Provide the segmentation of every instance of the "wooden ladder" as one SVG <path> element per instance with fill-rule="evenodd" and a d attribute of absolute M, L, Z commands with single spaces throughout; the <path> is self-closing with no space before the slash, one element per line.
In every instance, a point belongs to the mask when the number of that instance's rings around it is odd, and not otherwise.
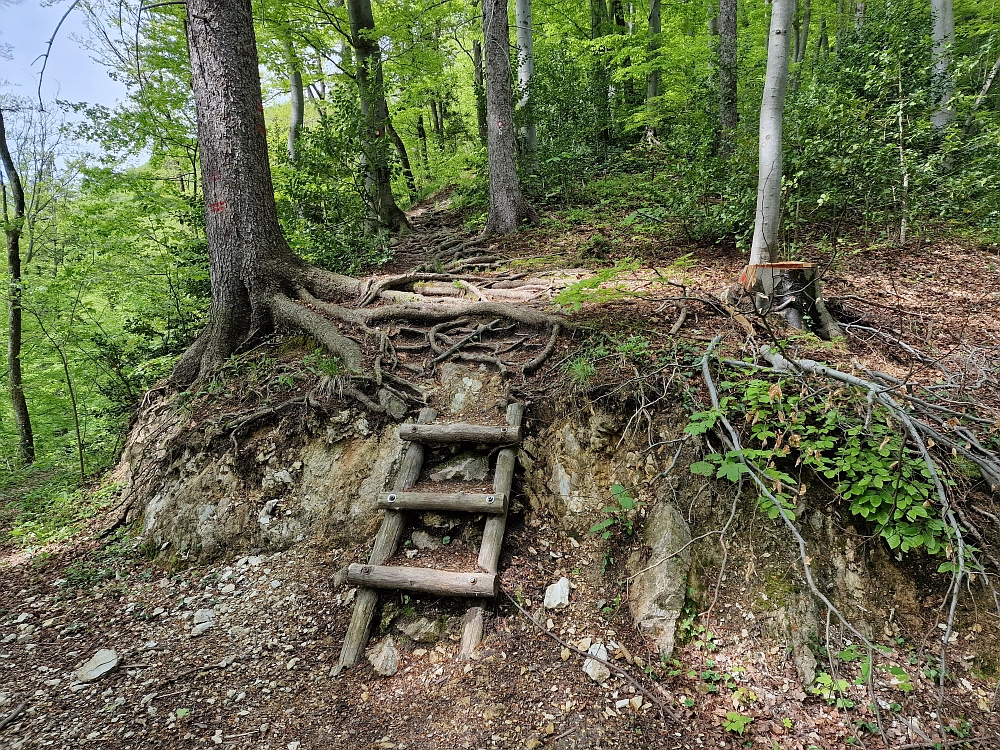
<path fill-rule="evenodd" d="M 436 412 L 430 408 L 422 408 L 416 424 L 401 425 L 399 437 L 409 443 L 391 492 L 379 494 L 377 503 L 385 512 L 367 564 L 350 564 L 346 582 L 358 587 L 353 615 L 345 638 L 336 672 L 357 664 L 366 647 L 378 598 L 378 589 L 402 589 L 453 597 L 495 598 L 499 592 L 498 565 L 504 533 L 524 409 L 524 404 L 516 403 L 507 406 L 507 426 L 491 426 L 462 423 L 435 425 Z M 431 510 L 441 512 L 467 512 L 488 514 L 478 557 L 479 571 L 458 572 L 403 566 L 386 566 L 385 562 L 395 553 L 405 528 L 405 513 L 410 510 Z M 505 446 L 498 452 L 492 494 L 408 492 L 418 481 L 424 462 L 427 444 L 451 443 L 464 442 Z M 483 630 L 483 609 L 475 605 L 467 611 L 458 658 L 468 658 L 481 641 Z"/>

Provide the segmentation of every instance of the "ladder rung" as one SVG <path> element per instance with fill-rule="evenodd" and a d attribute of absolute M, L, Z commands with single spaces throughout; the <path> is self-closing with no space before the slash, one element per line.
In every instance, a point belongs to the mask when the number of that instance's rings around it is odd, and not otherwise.
<path fill-rule="evenodd" d="M 421 568 L 394 566 L 378 566 L 355 563 L 349 566 L 347 580 L 350 585 L 369 588 L 410 590 L 444 596 L 494 598 L 499 592 L 499 579 L 498 575 L 479 572 L 464 573 Z"/>
<path fill-rule="evenodd" d="M 452 424 L 432 424 L 426 425 L 412 424 L 401 426 L 399 432 L 400 439 L 409 441 L 435 443 L 467 442 L 504 445 L 521 442 L 520 427 L 510 426 L 492 426 L 463 423 Z"/>
<path fill-rule="evenodd" d="M 453 493 L 409 492 L 393 492 L 379 494 L 377 505 L 381 509 L 410 510 L 427 510 L 451 512 L 492 513 L 505 513 L 507 509 L 507 496 L 503 494 L 486 494 L 458 492 Z"/>

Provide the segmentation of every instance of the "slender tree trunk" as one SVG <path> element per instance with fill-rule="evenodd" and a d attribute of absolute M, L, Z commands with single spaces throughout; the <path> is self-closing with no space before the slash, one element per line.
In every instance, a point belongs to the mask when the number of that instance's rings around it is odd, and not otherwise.
<path fill-rule="evenodd" d="M 473 40 L 474 89 L 476 104 L 478 131 L 481 144 L 485 146 L 487 142 L 487 123 L 486 98 L 483 69 L 482 46 L 478 38 Z"/>
<path fill-rule="evenodd" d="M 516 167 L 513 119 L 514 109 L 510 74 L 508 5 L 506 0 L 483 0 L 483 23 L 487 70 L 486 86 L 488 130 L 489 212 L 484 235 L 502 235 L 517 231 L 522 221 L 535 219 L 537 215 L 524 198 L 520 188 Z"/>
<path fill-rule="evenodd" d="M 647 46 L 648 58 L 652 68 L 647 76 L 647 85 L 646 98 L 648 123 L 647 128 L 647 134 L 650 138 L 655 137 L 654 117 L 652 110 L 654 101 L 659 95 L 660 73 L 656 66 L 660 44 L 660 35 L 662 30 L 661 21 L 661 0 L 650 0 L 649 25 L 649 38 Z"/>
<path fill-rule="evenodd" d="M 410 231 L 405 215 L 395 202 L 392 192 L 386 123 L 388 119 L 388 110 L 385 98 L 380 49 L 375 38 L 375 29 L 370 0 L 346 0 L 351 28 L 352 42 L 357 58 L 356 74 L 360 97 L 362 122 L 362 155 L 366 173 L 365 186 L 371 221 L 370 232 L 382 227 L 394 233 Z"/>
<path fill-rule="evenodd" d="M 286 39 L 286 52 L 289 68 L 290 116 L 287 150 L 290 162 L 295 163 L 297 158 L 296 147 L 304 119 L 304 95 L 302 78 L 298 63 L 298 59 L 294 52 L 290 39 Z"/>
<path fill-rule="evenodd" d="M 7 252 L 7 268 L 9 276 L 8 299 L 8 367 L 9 387 L 15 420 L 19 435 L 19 450 L 22 461 L 26 464 L 33 463 L 35 456 L 32 427 L 24 392 L 21 356 L 23 327 L 22 322 L 22 287 L 20 241 L 21 232 L 25 219 L 25 198 L 22 183 L 8 146 L 2 109 L 0 109 L 0 161 L 9 181 L 14 202 L 13 215 L 9 214 L 6 185 L 0 180 Z"/>
<path fill-rule="evenodd" d="M 805 58 L 808 40 L 811 21 L 811 0 L 802 0 L 802 10 L 796 43 L 797 56 L 795 62 L 799 63 L 804 62 Z"/>
<path fill-rule="evenodd" d="M 954 120 L 955 113 L 950 101 L 955 88 L 951 74 L 951 48 L 955 41 L 953 0 L 932 0 L 933 32 L 933 73 L 939 92 L 936 109 L 931 118 L 933 128 L 938 131 L 943 130 Z"/>
<path fill-rule="evenodd" d="M 827 27 L 826 16 L 820 18 L 818 33 L 818 40 L 816 50 L 816 57 L 823 56 L 824 58 L 829 56 L 829 39 Z"/>
<path fill-rule="evenodd" d="M 601 142 L 606 146 L 612 142 L 611 107 L 611 78 L 607 63 L 599 57 L 594 63 L 593 72 L 595 102 L 597 109 L 598 135 Z M 609 33 L 610 29 L 610 18 L 607 0 L 590 0 L 591 30 L 591 39 L 595 40 Z"/>
<path fill-rule="evenodd" d="M 417 134 L 420 145 L 422 160 L 427 174 L 430 174 L 430 167 L 427 142 L 427 135 L 424 123 L 423 114 L 418 114 L 417 125 Z"/>
<path fill-rule="evenodd" d="M 530 93 L 530 84 L 534 69 L 531 0 L 515 0 L 515 18 L 518 55 L 518 83 L 521 96 L 517 106 L 524 112 L 526 122 L 521 131 L 525 152 L 533 163 L 536 149 L 536 129 L 531 110 Z"/>
<path fill-rule="evenodd" d="M 749 264 L 754 266 L 771 262 L 776 250 L 780 225 L 780 210 L 782 171 L 782 119 L 789 65 L 789 30 L 794 0 L 773 0 L 768 45 L 767 64 L 759 127 L 759 171 L 754 231 Z M 769 286 L 770 274 L 765 274 L 764 289 L 769 297 L 773 291 L 773 283 Z"/>
<path fill-rule="evenodd" d="M 737 0 L 720 0 L 719 11 L 719 40 L 720 136 L 719 141 L 721 154 L 725 156 L 731 155 L 734 147 L 733 138 L 738 122 L 737 93 L 738 74 L 737 65 Z"/>
<path fill-rule="evenodd" d="M 998 57 L 986 78 L 980 92 L 974 101 L 971 109 L 965 121 L 963 128 L 963 135 L 968 135 L 972 127 L 976 113 L 990 90 L 1000 70 L 1000 57 Z"/>
<path fill-rule="evenodd" d="M 866 9 L 866 3 L 862 0 L 857 1 L 855 7 L 855 31 L 859 30 L 864 26 Z"/>
<path fill-rule="evenodd" d="M 392 123 L 391 119 L 386 119 L 386 125 L 395 147 L 401 163 L 403 172 L 411 197 L 415 198 L 417 194 L 417 189 L 414 176 L 408 154 L 405 144 L 394 127 Z"/>
<path fill-rule="evenodd" d="M 432 98 L 430 102 L 432 121 L 432 127 L 439 150 L 443 153 L 444 149 L 444 136 L 443 113 L 441 108 L 437 100 Z"/>

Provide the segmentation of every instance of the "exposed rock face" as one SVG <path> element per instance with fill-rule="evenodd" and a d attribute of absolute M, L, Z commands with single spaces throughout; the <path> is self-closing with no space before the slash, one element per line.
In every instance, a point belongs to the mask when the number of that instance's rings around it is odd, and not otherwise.
<path fill-rule="evenodd" d="M 815 679 L 817 662 L 810 646 L 810 642 L 818 643 L 818 626 L 815 603 L 809 594 L 799 593 L 791 598 L 787 605 L 779 608 L 775 618 L 779 638 L 783 636 L 787 643 L 790 654 L 803 687 L 811 685 Z"/>
<path fill-rule="evenodd" d="M 649 635 L 659 646 L 661 656 L 670 657 L 674 648 L 676 623 L 684 605 L 688 573 L 691 562 L 691 532 L 687 522 L 674 505 L 661 498 L 651 511 L 643 529 L 643 541 L 652 551 L 647 561 L 635 553 L 629 561 L 630 572 L 635 576 L 629 591 L 630 603 L 635 625 L 640 631 Z"/>

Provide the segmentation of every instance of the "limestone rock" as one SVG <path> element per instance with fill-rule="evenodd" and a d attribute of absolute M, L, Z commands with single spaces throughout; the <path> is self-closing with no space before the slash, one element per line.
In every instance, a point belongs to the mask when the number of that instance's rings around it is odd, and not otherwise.
<path fill-rule="evenodd" d="M 547 587 L 543 604 L 544 608 L 553 609 L 569 606 L 570 582 L 567 578 L 562 577 L 555 583 Z"/>
<path fill-rule="evenodd" d="M 391 636 L 387 637 L 367 653 L 367 657 L 377 674 L 384 676 L 392 676 L 397 672 L 399 663 L 399 653 Z"/>
<path fill-rule="evenodd" d="M 117 668 L 120 660 L 117 654 L 114 650 L 106 649 L 101 649 L 90 659 L 85 663 L 76 671 L 75 676 L 76 680 L 81 683 L 89 683 L 94 682 Z"/>
<path fill-rule="evenodd" d="M 589 658 L 584 661 L 583 671 L 597 683 L 604 683 L 611 675 L 611 670 L 604 664 Z M 608 656 L 605 646 L 601 643 L 595 643 L 588 649 L 588 653 L 601 659 L 607 660 Z"/>
<path fill-rule="evenodd" d="M 791 598 L 786 607 L 780 607 L 776 613 L 775 622 L 779 637 L 784 636 L 803 687 L 811 685 L 815 679 L 817 662 L 810 646 L 810 641 L 817 641 L 819 628 L 814 602 L 808 594 L 803 593 Z"/>
<path fill-rule="evenodd" d="M 432 643 L 438 641 L 444 632 L 445 628 L 445 623 L 441 620 L 430 620 L 426 618 L 421 618 L 415 621 L 399 623 L 395 626 L 399 631 L 414 641 L 425 643 Z"/>
<path fill-rule="evenodd" d="M 414 546 L 418 549 L 435 549 L 441 546 L 439 542 L 432 535 L 425 531 L 421 530 L 416 530 L 411 535 L 411 539 Z"/>
<path fill-rule="evenodd" d="M 486 478 L 489 470 L 486 455 L 460 455 L 445 462 L 430 473 L 430 480 L 435 481 L 447 481 L 457 479 L 467 481 L 480 481 Z"/>
<path fill-rule="evenodd" d="M 194 626 L 191 632 L 191 637 L 198 637 L 214 627 L 216 614 L 214 610 L 210 609 L 201 609 L 196 612 L 194 616 Z"/>
<path fill-rule="evenodd" d="M 684 605 L 688 573 L 691 560 L 690 544 L 691 537 L 689 525 L 673 504 L 661 500 L 650 512 L 644 528 L 644 541 L 652 550 L 649 560 L 644 561 L 638 554 L 629 559 L 629 568 L 635 577 L 629 593 L 630 604 L 635 626 L 655 640 L 659 647 L 662 658 L 669 658 L 674 650 L 676 622 Z"/>

